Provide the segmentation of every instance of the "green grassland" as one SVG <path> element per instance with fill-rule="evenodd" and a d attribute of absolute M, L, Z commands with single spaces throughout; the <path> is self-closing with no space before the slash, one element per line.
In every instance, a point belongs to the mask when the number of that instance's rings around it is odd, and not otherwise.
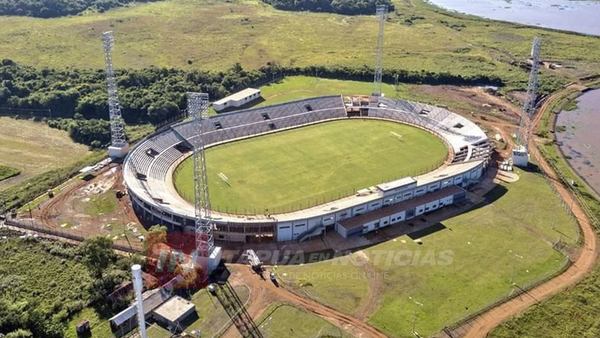
<path fill-rule="evenodd" d="M 84 320 L 88 320 L 90 323 L 92 337 L 104 338 L 108 338 L 113 337 L 109 322 L 107 317 L 101 315 L 95 309 L 91 307 L 87 307 L 75 315 L 69 321 L 67 325 L 67 329 L 65 331 L 65 338 L 78 338 L 76 330 L 76 326 Z"/>
<path fill-rule="evenodd" d="M 542 337 L 555 338 L 568 336 L 577 337 L 600 337 L 600 299 L 597 294 L 600 289 L 600 266 L 596 266 L 593 272 L 581 282 L 565 291 L 529 309 L 520 315 L 504 323 L 490 333 L 490 337 L 498 338 L 511 337 Z M 585 207 L 589 216 L 596 219 L 600 219 L 600 204 L 593 192 L 580 177 L 576 174 L 563 157 L 555 143 L 541 144 L 540 149 L 547 160 L 567 181 L 573 180 L 576 184 L 570 187 L 580 199 L 580 203 Z M 537 134 L 546 137 L 551 136 L 550 131 L 554 129 L 553 121 L 554 117 L 572 102 L 581 93 L 565 90 L 559 99 L 551 106 L 543 117 Z M 589 87 L 597 87 L 599 83 L 592 83 Z"/>
<path fill-rule="evenodd" d="M 0 181 L 16 176 L 20 174 L 20 170 L 8 166 L 0 165 Z"/>
<path fill-rule="evenodd" d="M 157 324 L 153 324 L 149 326 L 147 330 L 147 334 L 149 338 L 170 338 L 174 335 L 171 332 L 163 328 Z"/>
<path fill-rule="evenodd" d="M 117 67 L 131 67 L 160 66 L 186 68 L 223 69 L 237 62 L 252 69 L 273 61 L 285 66 L 334 65 L 360 66 L 373 64 L 373 52 L 377 26 L 374 16 L 349 16 L 321 13 L 279 11 L 257 0 L 169 0 L 111 10 L 104 13 L 87 13 L 81 16 L 47 19 L 20 17 L 1 17 L 0 24 L 5 28 L 0 34 L 0 54 L 26 64 L 43 67 L 101 68 L 103 64 L 102 47 L 100 38 L 102 31 L 115 30 L 117 42 L 114 58 Z M 516 60 L 523 60 L 529 52 L 532 37 L 537 34 L 544 38 L 543 56 L 578 67 L 578 71 L 596 70 L 600 59 L 600 41 L 596 38 L 488 21 L 472 17 L 448 13 L 418 0 L 406 1 L 397 0 L 395 4 L 397 14 L 391 15 L 386 26 L 384 66 L 409 70 L 443 72 L 466 75 L 479 74 L 495 74 L 508 81 L 526 82 L 526 73 L 511 63 Z"/>
<path fill-rule="evenodd" d="M 199 330 L 202 334 L 203 337 L 214 337 L 223 333 L 223 331 L 231 321 L 227 313 L 216 297 L 212 296 L 205 288 L 192 295 L 191 301 L 195 304 L 199 319 L 186 328 L 186 332 L 190 332 L 194 330 Z M 244 304 L 248 301 L 250 294 L 248 287 L 244 286 L 235 286 L 234 289 L 241 301 Z"/>
<path fill-rule="evenodd" d="M 521 315 L 502 324 L 487 336 L 491 338 L 504 338 L 521 337 L 526 338 L 541 337 L 550 338 L 575 337 L 600 337 L 600 298 L 597 294 L 600 290 L 600 271 L 597 267 L 591 275 L 576 286 L 553 297 L 549 300 L 534 306 Z"/>
<path fill-rule="evenodd" d="M 413 321 L 418 332 L 427 336 L 439 331 L 444 327 L 515 291 L 512 286 L 513 282 L 522 287 L 562 269 L 567 259 L 551 247 L 559 239 L 575 247 L 578 242 L 578 232 L 575 222 L 562 206 L 560 201 L 540 174 L 517 170 L 521 180 L 511 184 L 501 184 L 487 195 L 496 201 L 442 222 L 448 228 L 422 238 L 422 245 L 404 236 L 354 254 L 349 258 L 340 258 L 320 263 L 278 267 L 278 273 L 284 283 L 324 303 L 349 313 L 359 307 L 348 303 L 348 298 L 354 298 L 354 305 L 367 302 L 365 289 L 353 286 L 364 283 L 368 271 L 373 270 L 380 276 L 384 288 L 376 298 L 376 308 L 369 318 L 369 322 L 390 335 L 398 337 L 411 336 Z M 344 283 L 334 288 L 329 281 L 333 271 L 341 270 L 342 275 L 335 275 Z M 356 274 L 356 266 L 363 269 L 364 275 Z M 368 257 L 369 270 L 365 268 L 364 256 Z M 350 267 L 345 274 L 339 265 Z"/>
<path fill-rule="evenodd" d="M 373 85 L 371 82 L 347 80 L 330 79 L 326 78 L 305 76 L 288 76 L 280 80 L 261 87 L 261 95 L 264 100 L 256 106 L 265 106 L 302 99 L 327 95 L 369 95 L 373 90 Z M 480 111 L 482 107 L 466 101 L 454 98 L 440 90 L 436 95 L 432 94 L 428 89 L 436 86 L 409 84 L 398 83 L 398 85 L 384 84 L 382 86 L 382 91 L 386 97 L 394 99 L 403 99 L 441 106 L 446 106 L 456 112 L 471 113 L 469 112 Z M 217 113 L 213 111 L 213 115 Z"/>
<path fill-rule="evenodd" d="M 277 273 L 283 280 L 292 285 L 306 295 L 319 301 L 327 305 L 332 306 L 346 313 L 353 313 L 368 296 L 369 277 L 364 272 L 361 266 L 354 264 L 353 256 L 346 256 L 329 261 L 324 261 L 310 264 L 308 268 L 304 265 L 294 265 L 280 266 L 276 268 Z"/>
<path fill-rule="evenodd" d="M 270 337 L 277 338 L 281 337 L 296 338 L 329 337 L 333 338 L 336 337 L 352 337 L 351 335 L 321 318 L 304 310 L 285 304 L 272 304 L 266 311 L 262 318 L 257 321 L 260 330 L 264 337 L 268 338 Z"/>
<path fill-rule="evenodd" d="M 74 143 L 66 132 L 51 128 L 43 123 L 4 117 L 0 117 L 0 124 L 3 130 L 0 134 L 0 158 L 3 164 L 20 170 L 21 174 L 16 179 L 9 182 L 0 182 L 0 190 L 41 173 L 69 165 L 90 154 L 86 146 Z"/>
<path fill-rule="evenodd" d="M 113 191 L 108 191 L 96 196 L 91 197 L 89 201 L 86 204 L 84 209 L 86 214 L 92 216 L 100 216 L 114 212 L 117 207 L 117 200 Z"/>
<path fill-rule="evenodd" d="M 335 95 L 369 95 L 373 90 L 373 84 L 370 82 L 329 79 L 317 77 L 299 76 L 289 76 L 277 82 L 261 87 L 261 96 L 265 100 L 258 105 L 263 106 L 320 96 Z M 387 84 L 383 84 L 382 91 L 386 97 L 397 98 L 404 98 L 409 96 L 409 86 L 401 84 L 397 87 Z"/>
<path fill-rule="evenodd" d="M 443 141 L 429 133 L 417 128 L 392 122 L 368 120 L 344 120 L 325 123 L 221 145 L 207 150 L 206 155 L 212 206 L 215 210 L 242 212 L 262 212 L 267 209 L 272 213 L 300 209 L 352 194 L 357 190 L 394 179 L 430 171 L 441 165 L 447 155 L 447 148 Z M 184 198 L 193 201 L 192 160 L 187 158 L 174 173 L 175 187 Z M 227 176 L 227 181 L 218 176 L 221 172 Z"/>

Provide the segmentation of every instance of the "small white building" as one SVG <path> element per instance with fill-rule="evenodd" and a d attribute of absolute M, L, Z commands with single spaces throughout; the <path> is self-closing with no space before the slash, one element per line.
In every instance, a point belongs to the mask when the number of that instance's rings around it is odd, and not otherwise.
<path fill-rule="evenodd" d="M 243 90 L 233 94 L 214 102 L 212 107 L 217 111 L 222 111 L 227 109 L 240 107 L 247 104 L 260 98 L 262 92 L 258 89 L 252 88 L 247 88 Z"/>
<path fill-rule="evenodd" d="M 153 311 L 153 318 L 157 322 L 170 331 L 174 333 L 177 332 L 181 332 L 183 328 L 188 325 L 185 324 L 198 317 L 190 318 L 192 315 L 196 313 L 195 305 L 193 303 L 178 296 L 175 296 L 165 302 Z"/>

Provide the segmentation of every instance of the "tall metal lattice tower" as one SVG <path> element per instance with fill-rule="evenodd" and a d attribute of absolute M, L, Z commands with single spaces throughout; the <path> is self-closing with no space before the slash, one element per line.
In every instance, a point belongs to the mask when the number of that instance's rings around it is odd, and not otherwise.
<path fill-rule="evenodd" d="M 517 143 L 527 149 L 528 145 L 528 140 L 531 126 L 530 125 L 531 118 L 532 118 L 535 111 L 535 107 L 537 98 L 537 94 L 539 83 L 540 56 L 541 44 L 541 38 L 535 37 L 533 41 L 531 53 L 531 59 L 532 63 L 529 78 L 526 98 L 523 107 L 518 136 Z"/>
<path fill-rule="evenodd" d="M 377 41 L 376 54 L 375 74 L 374 79 L 374 85 L 373 96 L 381 96 L 382 90 L 383 61 L 384 34 L 384 27 L 385 21 L 387 17 L 388 9 L 387 5 L 377 5 L 376 10 L 376 15 L 378 19 L 379 25 L 379 29 Z"/>
<path fill-rule="evenodd" d="M 114 37 L 112 31 L 103 32 L 103 40 L 106 69 L 106 75 L 108 91 L 108 97 L 109 113 L 111 128 L 111 145 L 115 148 L 124 149 L 128 147 L 128 144 L 125 137 L 124 124 L 122 119 L 121 110 L 118 97 L 116 80 L 114 74 L 112 59 L 112 49 L 114 45 Z"/>
<path fill-rule="evenodd" d="M 209 105 L 209 95 L 205 93 L 192 93 L 187 93 L 188 112 L 193 118 L 198 140 L 194 148 L 193 154 L 195 195 L 195 237 L 197 253 L 199 257 L 209 257 L 214 247 L 214 240 L 212 231 L 214 227 L 214 223 L 211 218 L 211 208 L 209 194 L 204 142 L 202 127 L 204 120 L 208 117 L 207 112 Z"/>

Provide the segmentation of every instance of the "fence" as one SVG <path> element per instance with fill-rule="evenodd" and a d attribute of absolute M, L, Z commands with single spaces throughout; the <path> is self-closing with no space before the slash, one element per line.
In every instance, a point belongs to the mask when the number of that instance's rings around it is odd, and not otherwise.
<path fill-rule="evenodd" d="M 83 242 L 86 238 L 86 237 L 69 232 L 50 228 L 37 224 L 32 221 L 28 221 L 12 219 L 7 219 L 5 222 L 6 225 L 43 234 L 62 238 L 78 242 Z M 125 252 L 134 253 L 138 253 L 142 251 L 129 246 L 113 243 L 113 249 Z"/>
<path fill-rule="evenodd" d="M 588 203 L 579 190 L 574 187 L 573 186 L 568 178 L 564 174 L 561 168 L 556 165 L 555 161 L 549 153 L 543 148 L 539 148 L 542 155 L 550 166 L 556 173 L 560 181 L 573 195 L 594 226 L 600 231 L 600 221 L 596 216 L 595 212 L 591 209 Z"/>
<path fill-rule="evenodd" d="M 453 331 L 457 331 L 460 327 L 467 324 L 486 312 L 502 304 L 527 293 L 530 290 L 550 280 L 563 273 L 571 266 L 572 262 L 565 256 L 563 264 L 558 271 L 548 274 L 534 281 L 527 283 L 522 286 L 518 286 L 517 284 L 513 284 L 514 288 L 511 289 L 511 293 L 507 296 L 503 296 L 479 310 L 467 315 L 467 316 L 451 325 L 444 327 L 443 332 L 450 337 L 454 337 L 459 333 L 453 334 Z"/>
<path fill-rule="evenodd" d="M 520 286 L 515 284 L 516 292 L 510 294 L 502 297 L 481 309 L 467 316 L 451 325 L 444 328 L 442 331 L 450 337 L 454 337 L 453 332 L 462 326 L 467 324 L 482 314 L 510 300 L 526 293 L 530 290 L 564 273 L 572 264 L 571 260 L 565 255 L 564 244 L 560 239 L 553 245 L 553 249 L 562 254 L 564 258 L 561 268 L 557 271 L 549 273 L 535 280 Z M 598 227 L 597 220 L 583 199 L 578 191 L 571 186 L 566 178 L 562 174 L 560 170 L 549 160 L 546 161 L 558 175 L 560 181 L 576 198 L 579 203 L 596 227 Z M 563 208 L 576 220 L 577 219 L 570 207 L 564 201 L 548 176 L 544 174 L 545 181 L 560 200 Z M 578 243 L 581 243 L 581 229 L 577 226 L 578 234 Z M 549 159 L 548 154 L 540 148 L 540 152 L 544 158 Z"/>

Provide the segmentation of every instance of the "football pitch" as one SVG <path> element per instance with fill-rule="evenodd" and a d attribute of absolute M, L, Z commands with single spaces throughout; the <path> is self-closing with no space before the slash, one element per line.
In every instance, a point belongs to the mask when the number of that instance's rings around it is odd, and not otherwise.
<path fill-rule="evenodd" d="M 447 157 L 447 147 L 442 140 L 428 132 L 411 126 L 388 121 L 355 119 L 328 122 L 229 143 L 207 149 L 206 153 L 210 195 L 212 208 L 219 211 L 249 214 L 277 213 L 298 210 L 354 194 L 358 190 L 380 183 L 403 177 L 419 175 L 439 167 Z M 188 157 L 175 171 L 173 179 L 176 188 L 182 197 L 189 201 L 193 200 L 192 160 Z"/>

